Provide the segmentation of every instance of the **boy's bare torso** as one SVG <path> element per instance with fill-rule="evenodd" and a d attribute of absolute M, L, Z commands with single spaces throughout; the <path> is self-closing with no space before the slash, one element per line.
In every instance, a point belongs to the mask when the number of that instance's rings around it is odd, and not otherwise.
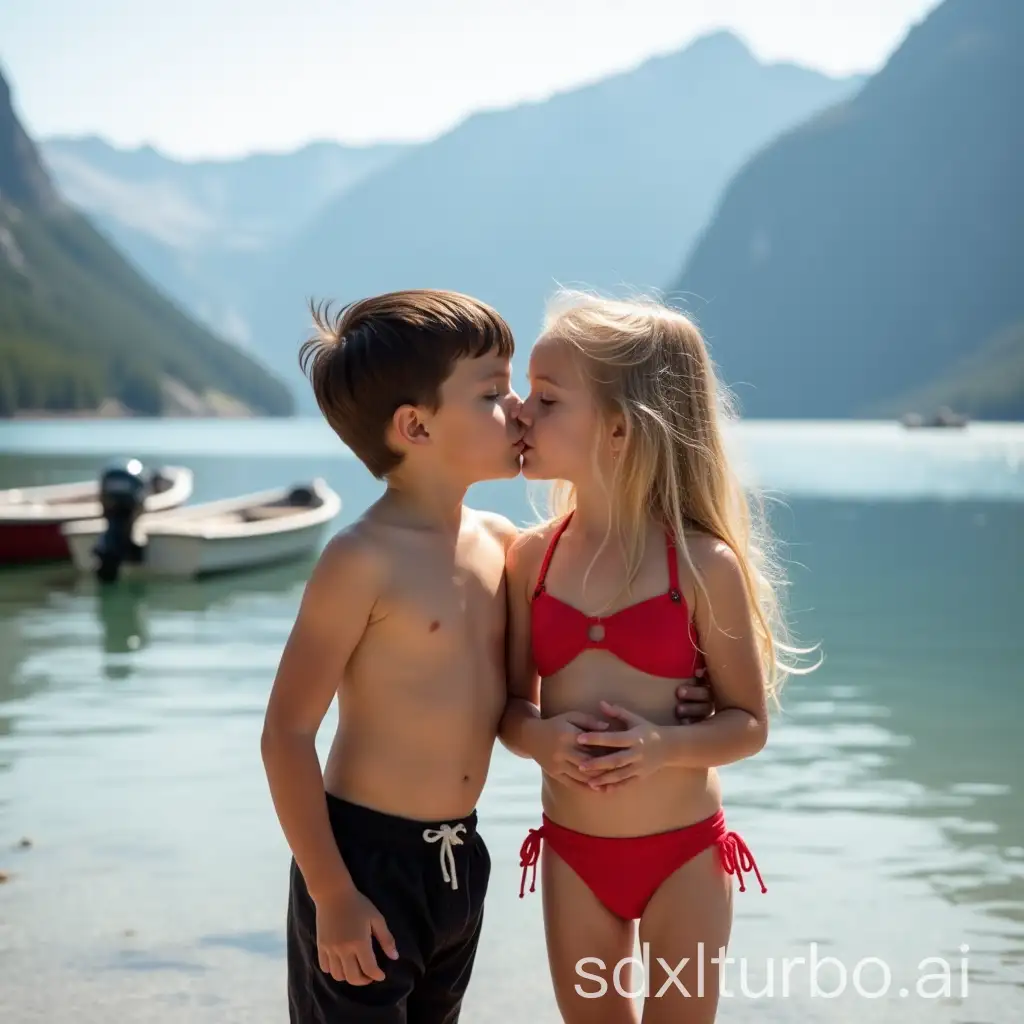
<path fill-rule="evenodd" d="M 324 771 L 325 788 L 336 796 L 386 812 L 422 821 L 463 817 L 474 809 L 484 786 L 498 726 L 505 704 L 505 638 L 506 620 L 505 553 L 515 529 L 503 518 L 466 509 L 457 540 L 429 531 L 375 521 L 371 515 L 350 528 L 380 561 L 382 584 L 366 630 L 354 652 L 338 691 L 339 724 Z"/>

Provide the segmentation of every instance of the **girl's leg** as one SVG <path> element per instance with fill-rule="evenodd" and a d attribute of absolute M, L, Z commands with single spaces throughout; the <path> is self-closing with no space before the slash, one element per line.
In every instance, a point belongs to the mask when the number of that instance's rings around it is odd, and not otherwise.
<path fill-rule="evenodd" d="M 557 855 L 549 843 L 544 843 L 541 868 L 544 915 L 549 962 L 557 1003 L 565 1024 L 636 1024 L 637 1014 L 632 1000 L 619 994 L 619 990 L 629 992 L 635 988 L 630 972 L 634 964 L 618 971 L 620 983 L 615 985 L 615 967 L 621 961 L 633 956 L 635 925 L 611 913 L 597 898 L 576 872 Z"/>
<path fill-rule="evenodd" d="M 728 944 L 732 922 L 733 877 L 723 870 L 717 846 L 712 846 L 679 868 L 663 882 L 650 901 L 640 922 L 640 943 L 649 943 L 647 950 L 650 966 L 649 992 L 643 1007 L 642 1024 L 713 1024 L 718 1006 L 721 963 L 711 963 Z M 685 965 L 675 974 L 678 985 L 670 975 L 685 958 Z"/>

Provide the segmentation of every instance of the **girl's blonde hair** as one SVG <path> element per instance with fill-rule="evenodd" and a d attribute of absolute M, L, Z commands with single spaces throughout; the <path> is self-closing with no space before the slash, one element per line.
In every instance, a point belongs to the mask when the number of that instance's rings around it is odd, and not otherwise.
<path fill-rule="evenodd" d="M 768 531 L 760 500 L 745 492 L 726 454 L 723 432 L 725 423 L 735 418 L 730 393 L 719 383 L 699 329 L 684 314 L 655 302 L 613 300 L 576 292 L 561 292 L 552 303 L 541 337 L 559 340 L 573 348 L 594 388 L 595 399 L 605 412 L 618 412 L 625 418 L 626 438 L 610 483 L 615 528 L 627 561 L 627 589 L 640 569 L 649 515 L 666 522 L 706 599 L 706 591 L 686 541 L 687 532 L 700 531 L 726 544 L 735 554 L 743 574 L 766 675 L 768 695 L 776 699 L 786 674 L 793 671 L 778 655 L 788 649 L 778 595 L 784 580 L 771 556 Z M 550 492 L 551 513 L 559 518 L 576 506 L 575 487 L 566 481 L 555 481 Z"/>

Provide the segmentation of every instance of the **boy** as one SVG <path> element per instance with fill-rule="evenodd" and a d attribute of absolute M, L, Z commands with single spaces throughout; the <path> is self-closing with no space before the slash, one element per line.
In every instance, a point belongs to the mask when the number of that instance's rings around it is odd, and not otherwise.
<path fill-rule="evenodd" d="M 477 828 L 476 810 L 505 703 L 505 553 L 516 531 L 508 519 L 464 507 L 466 489 L 478 481 L 516 477 L 520 467 L 519 399 L 510 387 L 513 335 L 498 313 L 476 300 L 451 292 L 418 290 L 387 294 L 353 303 L 332 320 L 324 309 L 314 311 L 319 334 L 304 344 L 301 357 L 323 415 L 342 440 L 388 488 L 356 523 L 330 540 L 310 578 L 274 682 L 261 741 L 274 806 L 292 853 L 287 934 L 289 1007 L 292 1024 L 371 1021 L 392 1024 L 453 1024 L 457 1021 L 479 941 L 491 859 Z M 314 744 L 323 715 L 337 697 L 340 722 L 322 775 Z M 580 714 L 578 728 L 600 728 L 602 723 Z"/>

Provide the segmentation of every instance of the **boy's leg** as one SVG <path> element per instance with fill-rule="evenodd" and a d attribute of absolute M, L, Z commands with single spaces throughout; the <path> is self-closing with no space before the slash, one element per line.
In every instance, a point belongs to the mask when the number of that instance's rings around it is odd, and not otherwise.
<path fill-rule="evenodd" d="M 455 1024 L 459 1019 L 466 990 L 470 981 L 483 924 L 485 899 L 491 870 L 490 856 L 482 837 L 476 832 L 464 844 L 453 848 L 458 889 L 450 889 L 450 883 L 443 882 L 431 893 L 430 904 L 432 915 L 437 924 L 436 944 L 408 1002 L 407 1024 Z"/>

